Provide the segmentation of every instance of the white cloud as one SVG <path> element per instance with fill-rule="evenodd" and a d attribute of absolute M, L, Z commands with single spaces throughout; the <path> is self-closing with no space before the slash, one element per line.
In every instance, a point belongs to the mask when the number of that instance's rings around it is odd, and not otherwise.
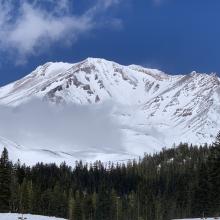
<path fill-rule="evenodd" d="M 33 100 L 16 108 L 11 107 L 0 106 L 0 135 L 4 137 L 30 149 L 44 149 L 46 150 L 72 152 L 77 151 L 80 157 L 83 152 L 87 152 L 87 155 L 92 152 L 110 153 L 114 153 L 123 151 L 122 142 L 122 136 L 118 122 L 111 116 L 112 108 L 112 103 L 97 106 L 95 105 L 73 105 L 57 106 L 56 108 L 48 103 L 37 100 Z"/>
<path fill-rule="evenodd" d="M 15 8 L 13 0 L 0 0 L 0 50 L 11 50 L 16 53 L 18 58 L 17 62 L 24 62 L 29 55 L 33 55 L 43 50 L 43 48 L 47 47 L 56 42 L 61 41 L 65 44 L 65 42 L 73 42 L 77 40 L 80 35 L 85 33 L 96 27 L 97 23 L 95 20 L 96 15 L 102 11 L 106 10 L 110 7 L 119 3 L 119 0 L 98 0 L 95 5 L 83 14 L 77 16 L 70 12 L 71 4 L 72 1 L 68 0 L 61 0 L 57 1 L 53 0 L 18 0 L 17 8 Z M 48 10 L 43 3 L 49 3 L 51 7 Z"/>

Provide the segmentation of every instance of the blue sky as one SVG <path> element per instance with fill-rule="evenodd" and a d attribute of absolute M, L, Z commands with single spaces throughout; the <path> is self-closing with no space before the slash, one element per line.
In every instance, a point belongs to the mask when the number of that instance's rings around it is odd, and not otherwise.
<path fill-rule="evenodd" d="M 194 70 L 201 72 L 215 72 L 220 73 L 220 64 L 219 60 L 220 54 L 220 0 L 214 0 L 58 0 L 0 0 L 0 85 L 4 85 L 29 73 L 39 65 L 49 61 L 77 62 L 88 57 L 101 57 L 124 64 L 139 64 L 147 67 L 158 68 L 168 73 L 174 74 L 179 73 L 188 73 Z"/>

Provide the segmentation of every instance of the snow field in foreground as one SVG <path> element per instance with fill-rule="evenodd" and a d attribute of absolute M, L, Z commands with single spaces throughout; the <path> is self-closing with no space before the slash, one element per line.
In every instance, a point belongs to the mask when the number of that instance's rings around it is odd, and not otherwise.
<path fill-rule="evenodd" d="M 36 215 L 32 215 L 28 214 L 23 216 L 27 219 L 25 220 L 66 220 L 62 218 L 50 217 Z M 0 220 L 18 220 L 18 217 L 21 217 L 21 214 L 9 213 L 0 213 Z"/>
<path fill-rule="evenodd" d="M 202 219 L 207 220 L 213 220 L 220 219 L 220 217 L 216 217 L 214 218 L 197 218 L 183 219 L 173 219 L 176 220 L 204 220 Z"/>

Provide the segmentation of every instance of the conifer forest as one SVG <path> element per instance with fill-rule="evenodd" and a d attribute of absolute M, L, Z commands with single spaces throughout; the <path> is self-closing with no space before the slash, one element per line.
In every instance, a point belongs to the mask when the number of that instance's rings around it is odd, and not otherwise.
<path fill-rule="evenodd" d="M 15 163 L 11 162 L 6 147 L 2 153 L 0 163 L 0 212 L 4 212 L 27 213 L 61 217 L 72 220 L 168 220 L 176 218 L 198 217 L 205 216 L 218 216 L 220 213 L 220 134 L 218 136 L 215 143 L 211 146 L 190 146 L 186 144 L 181 144 L 170 149 L 164 149 L 159 153 L 151 155 L 146 155 L 138 160 L 131 160 L 124 163 L 101 163 L 100 161 L 90 164 L 84 164 L 78 161 L 73 168 L 64 163 L 59 166 L 55 164 L 47 164 L 39 163 L 32 167 L 27 166 L 19 162 Z"/>

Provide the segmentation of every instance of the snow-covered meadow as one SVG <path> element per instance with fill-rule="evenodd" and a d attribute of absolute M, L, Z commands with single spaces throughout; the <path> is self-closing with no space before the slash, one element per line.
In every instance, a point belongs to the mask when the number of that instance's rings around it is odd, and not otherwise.
<path fill-rule="evenodd" d="M 28 214 L 23 216 L 25 217 L 23 218 L 26 218 L 26 220 L 66 220 L 62 218 L 50 217 L 36 215 L 32 215 Z M 0 220 L 18 220 L 20 216 L 21 218 L 22 216 L 21 214 L 9 213 L 0 213 Z"/>
<path fill-rule="evenodd" d="M 220 217 L 217 217 L 213 218 L 197 218 L 183 219 L 173 219 L 176 220 L 215 220 L 220 219 Z"/>
<path fill-rule="evenodd" d="M 33 215 L 27 214 L 23 216 L 25 217 L 23 218 L 26 218 L 26 220 L 65 220 L 67 219 L 53 217 L 49 217 L 37 215 Z M 18 218 L 22 216 L 21 214 L 11 213 L 0 213 L 0 220 L 18 220 Z M 203 218 L 191 218 L 189 219 L 173 219 L 176 220 L 202 220 Z M 213 218 L 205 218 L 203 219 L 206 220 L 213 220 L 220 219 L 220 217 L 216 218 L 217 217 Z"/>

